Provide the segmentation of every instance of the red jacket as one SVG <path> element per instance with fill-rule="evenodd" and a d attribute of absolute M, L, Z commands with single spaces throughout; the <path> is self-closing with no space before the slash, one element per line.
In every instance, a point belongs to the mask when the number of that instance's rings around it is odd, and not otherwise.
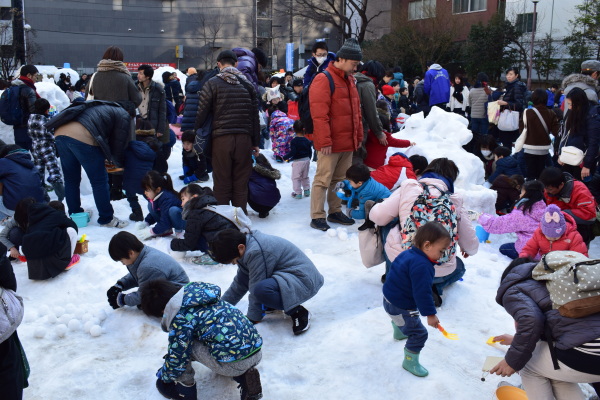
<path fill-rule="evenodd" d="M 544 193 L 547 205 L 553 204 L 557 205 L 561 210 L 566 211 L 574 217 L 576 223 L 583 223 L 592 221 L 596 219 L 596 203 L 594 197 L 584 183 L 576 180 L 568 180 L 565 184 L 565 186 L 557 196 L 552 196 Z M 571 183 L 573 184 L 572 189 L 568 187 Z"/>
<path fill-rule="evenodd" d="M 289 100 L 287 104 L 288 104 L 288 111 L 287 115 L 290 119 L 294 120 L 298 120 L 300 119 L 299 114 L 298 101 L 295 101 Z"/>
<path fill-rule="evenodd" d="M 563 212 L 566 221 L 567 227 L 566 231 L 561 238 L 553 242 L 549 241 L 542 232 L 541 227 L 538 227 L 531 238 L 525 245 L 519 254 L 519 258 L 526 257 L 530 257 L 539 260 L 543 255 L 552 251 L 567 250 L 578 252 L 588 257 L 588 250 L 581 236 L 577 230 L 577 226 L 574 219 L 568 214 Z"/>
<path fill-rule="evenodd" d="M 315 149 L 319 151 L 324 147 L 332 146 L 332 153 L 345 152 L 354 152 L 362 142 L 363 132 L 361 109 L 360 101 L 354 76 L 345 74 L 342 70 L 335 67 L 334 63 L 330 63 L 326 70 L 330 73 L 333 78 L 335 89 L 331 96 L 329 80 L 325 74 L 316 75 L 309 88 L 310 109 L 314 127 L 313 141 Z"/>
<path fill-rule="evenodd" d="M 376 169 L 383 165 L 384 165 L 388 147 L 405 148 L 410 147 L 411 142 L 407 140 L 397 139 L 393 137 L 391 133 L 384 131 L 388 142 L 388 146 L 381 145 L 375 134 L 370 129 L 367 138 L 366 147 L 367 155 L 363 162 L 366 165 L 371 168 Z"/>
<path fill-rule="evenodd" d="M 416 175 L 414 174 L 413 167 L 409 159 L 404 155 L 400 153 L 396 153 L 390 157 L 388 164 L 381 166 L 374 171 L 371 172 L 371 177 L 391 190 L 400 186 L 403 181 L 407 179 L 417 179 Z"/>

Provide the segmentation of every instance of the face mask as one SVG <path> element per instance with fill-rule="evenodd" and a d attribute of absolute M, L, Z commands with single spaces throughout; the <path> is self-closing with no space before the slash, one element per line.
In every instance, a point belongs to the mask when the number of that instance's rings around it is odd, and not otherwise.
<path fill-rule="evenodd" d="M 323 64 L 323 62 L 328 58 L 326 57 L 316 57 L 316 60 L 319 65 Z"/>
<path fill-rule="evenodd" d="M 485 157 L 488 157 L 491 153 L 491 151 L 489 150 L 481 150 L 481 154 Z"/>

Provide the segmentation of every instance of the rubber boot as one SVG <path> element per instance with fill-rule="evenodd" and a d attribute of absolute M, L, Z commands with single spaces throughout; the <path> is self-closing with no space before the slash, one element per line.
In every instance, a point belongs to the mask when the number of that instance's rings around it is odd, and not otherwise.
<path fill-rule="evenodd" d="M 400 341 L 408 338 L 408 336 L 404 334 L 396 324 L 392 321 L 391 322 L 391 323 L 393 327 L 393 336 L 394 340 Z"/>
<path fill-rule="evenodd" d="M 415 353 L 411 352 L 405 348 L 404 351 L 405 356 L 403 362 L 402 367 L 414 375 L 418 377 L 425 377 L 428 375 L 428 371 L 419 363 L 419 353 Z"/>

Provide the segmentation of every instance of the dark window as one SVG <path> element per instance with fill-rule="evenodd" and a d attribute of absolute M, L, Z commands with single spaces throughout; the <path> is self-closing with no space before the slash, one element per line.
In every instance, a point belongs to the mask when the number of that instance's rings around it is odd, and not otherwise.
<path fill-rule="evenodd" d="M 524 33 L 528 33 L 533 32 L 533 24 L 534 14 L 532 13 L 525 13 L 523 14 L 518 14 L 517 16 L 516 27 L 522 31 Z M 537 21 L 537 16 L 536 18 L 536 23 Z"/>

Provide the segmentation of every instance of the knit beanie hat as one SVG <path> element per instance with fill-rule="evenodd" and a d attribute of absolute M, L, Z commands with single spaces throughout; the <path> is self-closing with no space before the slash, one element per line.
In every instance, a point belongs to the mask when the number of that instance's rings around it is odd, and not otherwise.
<path fill-rule="evenodd" d="M 362 61 L 362 52 L 360 46 L 358 42 L 355 38 L 350 38 L 345 41 L 343 45 L 336 54 L 338 58 L 358 61 Z"/>
<path fill-rule="evenodd" d="M 541 227 L 542 233 L 546 236 L 550 238 L 560 238 L 565 233 L 566 229 L 566 222 L 563 214 L 559 207 L 553 204 L 546 207 L 541 223 Z"/>
<path fill-rule="evenodd" d="M 395 94 L 395 92 L 393 88 L 389 85 L 383 85 L 382 88 L 382 93 L 384 96 L 391 95 Z"/>

